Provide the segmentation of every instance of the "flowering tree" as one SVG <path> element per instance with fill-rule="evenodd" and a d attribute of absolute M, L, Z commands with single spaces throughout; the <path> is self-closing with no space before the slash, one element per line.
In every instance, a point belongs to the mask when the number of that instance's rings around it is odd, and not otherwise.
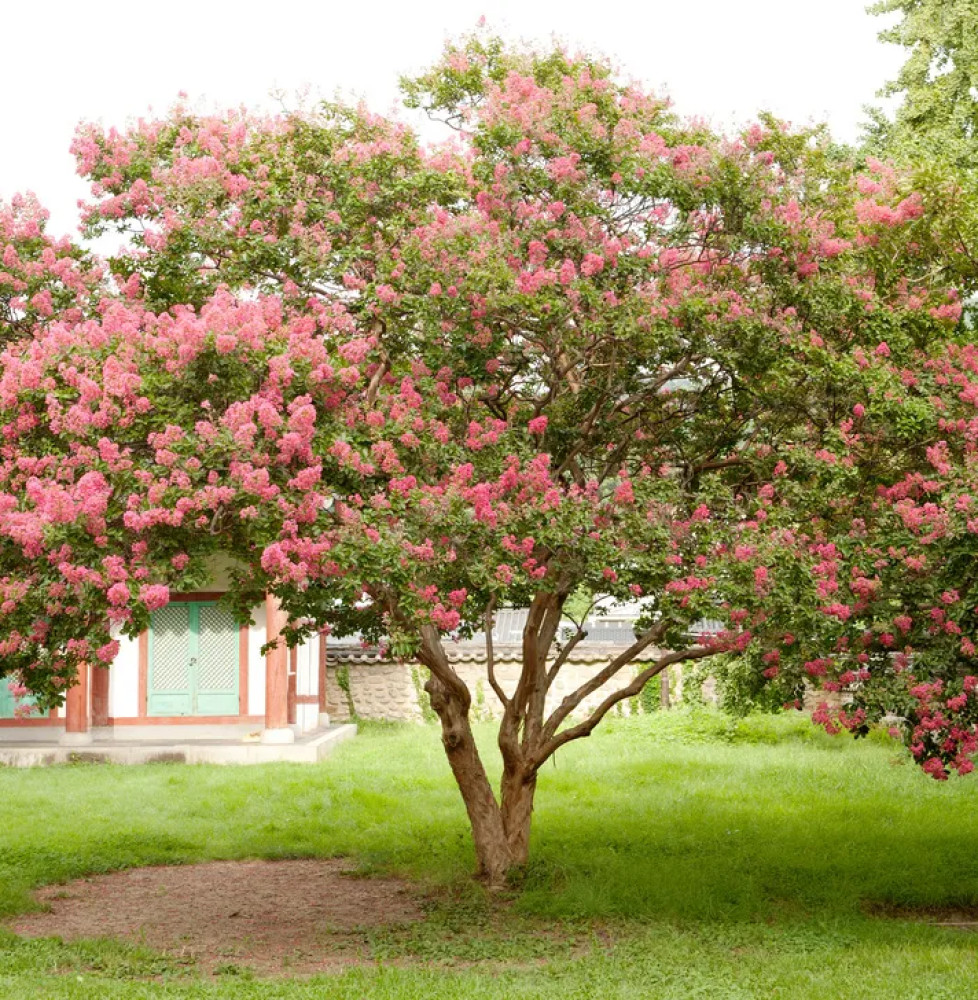
<path fill-rule="evenodd" d="M 32 335 L 37 329 L 59 320 L 76 323 L 93 304 L 93 297 L 101 282 L 104 270 L 89 255 L 66 239 L 54 240 L 45 233 L 47 214 L 33 196 L 16 196 L 8 206 L 0 202 L 0 245 L 3 249 L 0 259 L 0 345 L 19 337 Z"/>
<path fill-rule="evenodd" d="M 863 360 L 878 390 L 855 406 L 845 458 L 861 476 L 883 449 L 892 463 L 887 475 L 868 496 L 829 486 L 823 495 L 834 496 L 826 515 L 812 520 L 806 534 L 798 536 L 793 556 L 812 590 L 812 604 L 820 613 L 801 625 L 786 608 L 778 619 L 791 634 L 792 643 L 758 643 L 752 651 L 755 669 L 736 669 L 734 686 L 760 697 L 789 698 L 806 682 L 828 692 L 845 694 L 842 707 L 819 706 L 814 717 L 831 732 L 844 728 L 861 735 L 871 722 L 889 718 L 925 772 L 942 781 L 952 769 L 963 775 L 975 769 L 972 756 L 978 749 L 978 659 L 974 638 L 978 612 L 976 438 L 978 431 L 978 355 L 973 345 L 951 344 L 935 357 L 921 357 L 913 370 L 894 365 L 888 353 Z M 826 481 L 837 475 L 838 464 L 825 472 Z"/>
<path fill-rule="evenodd" d="M 473 38 L 448 49 L 441 64 L 405 86 L 407 102 L 454 128 L 452 140 L 426 149 L 405 125 L 333 105 L 315 115 L 199 117 L 184 109 L 121 134 L 84 126 L 74 148 L 96 195 L 85 216 L 91 232 L 117 227 L 132 234 L 131 249 L 111 263 L 115 281 L 90 318 L 66 318 L 7 348 L 0 377 L 0 572 L 3 661 L 43 703 L 57 700 L 81 660 L 112 660 L 114 627 L 137 633 L 173 587 L 192 587 L 210 553 L 228 552 L 236 562 L 229 598 L 242 615 L 270 590 L 293 616 L 290 640 L 322 626 L 385 643 L 391 655 L 421 660 L 446 751 L 471 822 L 480 872 L 494 885 L 526 860 L 538 769 L 564 744 L 590 734 L 608 712 L 668 666 L 728 652 L 772 655 L 786 640 L 783 622 L 838 620 L 811 587 L 813 554 L 828 542 L 807 529 L 827 501 L 812 486 L 862 488 L 895 467 L 846 462 L 861 407 L 882 376 L 870 358 L 917 364 L 956 324 L 959 302 L 929 272 L 927 207 L 876 164 L 859 178 L 822 135 L 763 122 L 731 141 L 672 115 L 665 103 L 583 54 L 514 52 L 495 39 Z M 642 601 L 645 612 L 633 644 L 548 711 L 547 694 L 585 630 L 560 631 L 567 599 L 580 591 Z M 502 786 L 490 786 L 469 725 L 470 692 L 451 666 L 445 643 L 481 631 L 487 644 L 487 681 L 501 702 Z M 507 692 L 496 678 L 490 629 L 496 609 L 528 608 L 518 685 Z M 690 639 L 691 624 L 704 615 L 726 619 L 726 631 L 706 642 Z M 582 717 L 580 707 L 597 690 L 611 691 Z"/>
<path fill-rule="evenodd" d="M 978 273 L 959 230 L 972 202 L 959 184 L 944 174 L 928 177 L 917 171 L 913 176 L 940 210 L 915 237 L 917 251 L 961 291 L 949 290 L 945 303 L 930 302 L 922 284 L 902 284 L 906 305 L 948 326 L 946 339 L 914 348 L 892 336 L 869 352 L 857 349 L 852 356 L 861 371 L 856 402 L 824 440 L 805 488 L 821 497 L 821 508 L 805 523 L 783 508 L 764 525 L 767 536 L 757 546 L 759 560 L 778 558 L 781 575 L 792 575 L 796 592 L 776 609 L 755 601 L 752 613 L 770 617 L 780 627 L 755 641 L 737 662 L 727 659 L 715 666 L 730 708 L 798 704 L 806 688 L 816 687 L 835 697 L 835 708 L 821 703 L 814 717 L 832 733 L 844 728 L 863 736 L 871 723 L 889 720 L 894 735 L 902 735 L 923 770 L 942 781 L 950 769 L 970 773 L 978 743 L 974 633 L 978 593 L 975 589 L 975 448 L 978 359 L 968 339 L 974 322 L 972 293 Z M 892 236 L 893 218 L 886 208 L 906 182 L 889 166 L 870 160 L 870 170 L 857 181 L 865 197 L 856 207 L 867 226 L 860 237 L 882 247 Z M 793 489 L 805 482 L 792 472 Z"/>

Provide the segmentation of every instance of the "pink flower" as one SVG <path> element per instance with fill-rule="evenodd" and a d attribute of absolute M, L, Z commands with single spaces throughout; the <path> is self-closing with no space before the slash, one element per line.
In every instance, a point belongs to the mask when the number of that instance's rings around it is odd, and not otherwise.
<path fill-rule="evenodd" d="M 548 417 L 541 415 L 530 420 L 527 425 L 530 433 L 536 435 L 542 435 L 546 430 L 548 423 Z"/>
<path fill-rule="evenodd" d="M 119 582 L 111 586 L 108 590 L 106 595 L 109 603 L 115 606 L 125 605 L 130 599 L 130 592 L 128 587 L 123 583 Z"/>
<path fill-rule="evenodd" d="M 288 568 L 289 562 L 288 556 L 280 543 L 276 542 L 267 546 L 262 552 L 261 561 L 262 568 L 268 573 L 272 573 Z"/>
<path fill-rule="evenodd" d="M 855 404 L 852 411 L 857 418 L 862 418 L 865 414 L 865 407 L 861 404 Z"/>
<path fill-rule="evenodd" d="M 633 504 L 635 501 L 635 497 L 632 484 L 629 480 L 623 480 L 615 491 L 614 498 L 618 503 L 627 504 Z"/>
<path fill-rule="evenodd" d="M 600 272 L 605 267 L 605 261 L 603 257 L 597 254 L 589 253 L 583 259 L 581 265 L 581 273 L 587 276 L 591 276 Z"/>
<path fill-rule="evenodd" d="M 432 622 L 442 630 L 450 632 L 455 630 L 460 623 L 461 617 L 458 611 L 450 609 L 446 609 L 441 603 L 437 603 L 430 613 Z"/>
<path fill-rule="evenodd" d="M 111 663 L 118 654 L 120 647 L 118 640 L 112 640 L 99 648 L 96 652 L 96 657 L 100 662 L 107 663 Z"/>
<path fill-rule="evenodd" d="M 370 352 L 372 345 L 369 340 L 361 338 L 357 338 L 341 344 L 338 350 L 339 356 L 353 364 L 361 364 Z"/>
<path fill-rule="evenodd" d="M 169 603 L 169 590 L 167 586 L 156 584 L 141 586 L 139 593 L 140 601 L 145 604 L 148 609 L 152 611 L 163 607 Z"/>

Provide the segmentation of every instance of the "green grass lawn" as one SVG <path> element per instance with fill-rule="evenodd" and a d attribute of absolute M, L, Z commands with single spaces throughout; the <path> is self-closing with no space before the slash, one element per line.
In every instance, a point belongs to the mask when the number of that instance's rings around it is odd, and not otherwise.
<path fill-rule="evenodd" d="M 432 899 L 429 919 L 414 927 L 364 933 L 369 963 L 350 971 L 306 980 L 258 979 L 239 969 L 212 978 L 139 948 L 104 942 L 24 941 L 0 929 L 0 1000 L 51 998 L 490 998 L 891 998 L 915 1000 L 978 998 L 978 933 L 866 915 L 874 904 L 903 908 L 978 905 L 978 781 L 965 779 L 938 785 L 908 764 L 895 743 L 830 739 L 797 719 L 726 721 L 716 715 L 675 712 L 651 718 L 616 720 L 588 740 L 564 749 L 541 776 L 529 873 L 511 900 L 489 902 L 469 878 L 473 863 L 464 814 L 433 728 L 371 726 L 323 764 L 227 768 L 162 765 L 140 767 L 80 766 L 0 773 L 0 918 L 27 909 L 34 886 L 128 866 L 219 859 L 349 855 L 365 872 L 396 873 L 417 881 Z M 494 734 L 480 733 L 489 753 Z"/>

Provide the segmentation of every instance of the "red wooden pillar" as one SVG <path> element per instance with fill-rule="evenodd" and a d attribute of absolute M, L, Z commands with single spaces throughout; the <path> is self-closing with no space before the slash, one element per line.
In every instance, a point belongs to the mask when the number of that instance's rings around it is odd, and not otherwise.
<path fill-rule="evenodd" d="M 78 666 L 76 681 L 68 691 L 66 697 L 66 718 L 65 731 L 61 739 L 64 744 L 86 744 L 92 742 L 89 717 L 89 666 L 83 663 Z"/>
<path fill-rule="evenodd" d="M 294 732 L 288 725 L 288 701 L 289 663 L 288 650 L 281 633 L 285 618 L 277 598 L 269 594 L 266 598 L 266 640 L 271 646 L 266 656 L 265 715 L 265 728 L 261 736 L 262 743 L 294 743 Z"/>
<path fill-rule="evenodd" d="M 109 713 L 109 693 L 110 667 L 96 667 L 91 673 L 91 723 L 93 727 L 104 727 L 108 725 Z"/>

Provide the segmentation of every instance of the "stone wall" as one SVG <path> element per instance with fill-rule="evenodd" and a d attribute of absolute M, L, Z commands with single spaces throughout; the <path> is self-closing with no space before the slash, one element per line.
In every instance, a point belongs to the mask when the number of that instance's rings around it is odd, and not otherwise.
<path fill-rule="evenodd" d="M 331 717 L 341 720 L 350 718 L 351 712 L 361 718 L 394 721 L 423 721 L 431 716 L 423 686 L 428 672 L 419 664 L 382 662 L 373 650 L 331 643 L 327 651 L 327 697 Z M 468 644 L 460 644 L 448 652 L 454 668 L 473 694 L 472 716 L 477 719 L 498 718 L 503 707 L 488 681 L 484 649 Z M 602 644 L 581 644 L 562 667 L 547 697 L 547 712 L 552 711 L 565 696 L 593 677 L 615 656 L 621 652 L 621 647 Z M 496 647 L 496 677 L 508 696 L 515 690 L 520 671 L 519 646 L 508 645 Z M 624 667 L 616 678 L 588 696 L 577 709 L 578 716 L 590 712 L 609 694 L 621 688 L 642 669 L 642 660 Z M 659 702 L 661 679 L 654 677 L 644 698 Z M 619 711 L 626 715 L 641 709 L 638 699 L 622 701 Z M 678 667 L 673 669 L 670 680 L 674 698 L 682 691 Z M 657 653 L 647 651 L 643 659 L 653 659 Z"/>
<path fill-rule="evenodd" d="M 330 716 L 340 722 L 351 718 L 351 714 L 363 719 L 395 721 L 435 721 L 423 689 L 428 671 L 418 663 L 396 663 L 381 660 L 373 650 L 335 642 L 327 647 L 327 698 Z M 473 695 L 471 714 L 476 721 L 500 717 L 502 706 L 488 682 L 484 646 L 473 643 L 462 643 L 447 649 L 452 664 Z M 568 694 L 597 674 L 624 647 L 607 643 L 581 643 L 561 669 L 547 698 L 547 714 Z M 496 676 L 507 695 L 514 691 L 520 672 L 520 647 L 514 643 L 496 644 Z M 621 688 L 642 669 L 642 659 L 624 667 L 615 680 L 588 696 L 577 709 L 576 716 L 587 714 L 612 692 Z M 642 698 L 625 699 L 613 712 L 629 715 L 661 704 L 662 676 L 651 680 Z M 803 707 L 809 713 L 822 701 L 839 708 L 848 700 L 845 695 L 807 689 Z M 667 671 L 668 699 L 671 704 L 683 703 L 683 670 L 677 664 Z M 695 701 L 717 702 L 716 680 L 707 676 Z M 647 651 L 643 659 L 654 659 L 660 651 Z"/>
<path fill-rule="evenodd" d="M 353 715 L 366 719 L 397 721 L 422 721 L 422 710 L 413 674 L 420 677 L 418 664 L 370 661 L 364 657 L 354 661 L 338 660 L 327 651 L 327 677 L 326 692 L 330 718 L 339 721 L 347 720 Z"/>

